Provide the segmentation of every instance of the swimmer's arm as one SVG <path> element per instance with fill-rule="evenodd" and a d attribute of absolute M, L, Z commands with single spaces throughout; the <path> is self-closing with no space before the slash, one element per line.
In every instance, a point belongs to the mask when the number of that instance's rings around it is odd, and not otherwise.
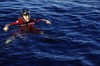
<path fill-rule="evenodd" d="M 13 22 L 9 24 L 6 24 L 3 29 L 5 29 L 3 30 L 7 32 L 8 31 L 10 26 L 16 25 L 20 23 L 17 21 L 15 22 Z"/>
<path fill-rule="evenodd" d="M 48 20 L 44 19 L 41 20 L 47 23 L 47 24 L 51 24 L 52 23 Z"/>

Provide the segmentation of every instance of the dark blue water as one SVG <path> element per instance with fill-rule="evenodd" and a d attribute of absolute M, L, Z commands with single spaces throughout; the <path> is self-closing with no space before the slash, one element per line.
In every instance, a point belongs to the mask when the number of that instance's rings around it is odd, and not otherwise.
<path fill-rule="evenodd" d="M 98 0 L 28 0 L 13 0 L 15 1 L 9 0 L 0 0 L 0 66 L 100 66 L 100 1 Z M 35 25 L 35 27 L 43 29 L 46 34 L 43 35 L 31 34 L 22 35 L 21 37 L 18 37 L 8 45 L 2 45 L 2 42 L 9 37 L 10 37 L 12 32 L 18 30 L 16 29 L 20 29 L 16 26 L 12 26 L 8 32 L 4 32 L 3 29 L 4 25 L 15 21 L 20 17 L 20 12 L 19 10 L 24 7 L 26 7 L 30 9 L 32 18 L 38 18 L 36 19 L 43 18 L 50 20 L 53 23 L 50 25 L 48 25 L 42 22 L 38 24 Z"/>

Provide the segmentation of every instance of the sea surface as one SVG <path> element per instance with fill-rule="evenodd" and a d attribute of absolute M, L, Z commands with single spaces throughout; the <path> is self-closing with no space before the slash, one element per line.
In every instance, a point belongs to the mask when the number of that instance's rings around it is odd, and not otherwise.
<path fill-rule="evenodd" d="M 0 66 L 100 66 L 100 0 L 28 0 L 0 0 Z M 11 37 L 11 34 L 19 29 L 19 27 L 17 26 L 12 26 L 10 27 L 8 32 L 5 32 L 3 29 L 4 26 L 9 23 L 14 22 L 20 17 L 20 9 L 22 9 L 23 8 L 28 8 L 31 12 L 31 18 L 37 19 L 41 19 L 41 18 L 50 20 L 52 23 L 51 25 L 47 24 L 46 23 L 42 21 L 36 24 L 34 27 L 43 30 L 44 34 L 33 34 L 29 33 L 21 35 L 20 35 L 14 40 L 10 43 L 5 45 L 3 43 L 7 38 Z"/>

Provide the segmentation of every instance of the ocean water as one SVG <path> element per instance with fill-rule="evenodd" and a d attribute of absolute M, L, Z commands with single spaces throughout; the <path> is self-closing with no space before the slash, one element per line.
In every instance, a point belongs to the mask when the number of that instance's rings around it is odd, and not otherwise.
<path fill-rule="evenodd" d="M 13 0 L 15 1 L 9 0 L 0 0 L 0 66 L 100 66 L 100 1 L 98 0 L 28 0 Z M 3 29 L 4 25 L 15 21 L 20 17 L 20 9 L 24 7 L 29 8 L 31 12 L 31 17 L 37 19 L 43 18 L 46 19 L 50 20 L 52 23 L 51 25 L 46 24 L 43 22 L 38 23 L 34 26 L 37 28 L 44 29 L 42 30 L 46 33 L 44 35 L 32 34 L 27 34 L 19 36 L 13 41 L 10 43 L 6 45 L 3 45 L 2 42 L 11 36 L 12 33 L 18 29 L 19 29 L 18 26 L 12 26 L 8 32 L 4 32 Z"/>

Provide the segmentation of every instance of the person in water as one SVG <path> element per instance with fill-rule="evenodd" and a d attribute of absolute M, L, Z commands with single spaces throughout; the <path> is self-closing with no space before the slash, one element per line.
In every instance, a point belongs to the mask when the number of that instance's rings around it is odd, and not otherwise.
<path fill-rule="evenodd" d="M 20 10 L 21 14 L 21 17 L 16 21 L 9 24 L 6 24 L 4 28 L 3 27 L 4 31 L 8 32 L 6 31 L 8 31 L 10 26 L 17 25 L 20 27 L 20 31 L 19 29 L 16 33 L 13 33 L 13 36 L 4 43 L 8 43 L 13 39 L 19 34 L 28 33 L 26 32 L 33 33 L 43 34 L 43 32 L 39 29 L 34 28 L 35 23 L 43 21 L 47 23 L 47 24 L 51 24 L 52 23 L 48 20 L 44 19 L 32 19 L 30 14 L 30 10 L 26 8 L 25 8 Z"/>

